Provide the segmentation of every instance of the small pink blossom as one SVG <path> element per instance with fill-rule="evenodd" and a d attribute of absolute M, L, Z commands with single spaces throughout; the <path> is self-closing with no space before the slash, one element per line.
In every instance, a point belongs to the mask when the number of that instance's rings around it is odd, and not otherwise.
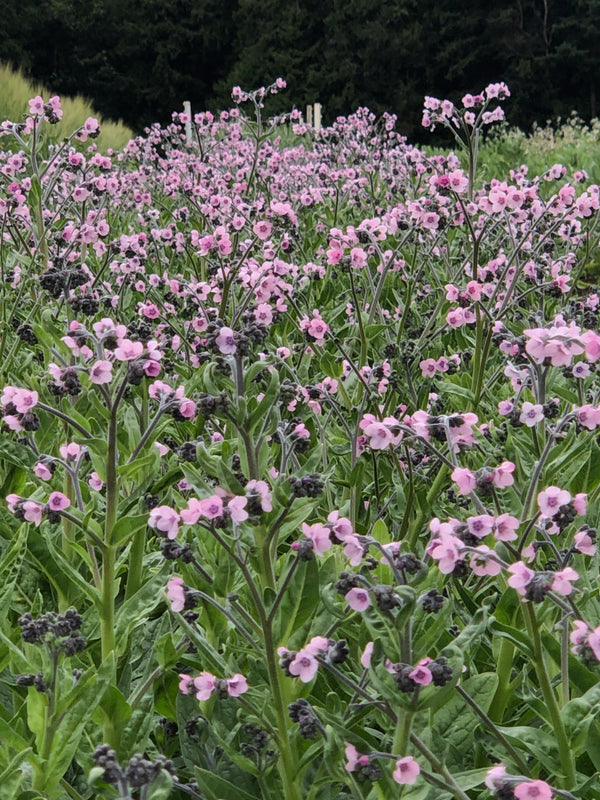
<path fill-rule="evenodd" d="M 352 610 L 361 612 L 367 609 L 371 603 L 368 591 L 365 589 L 354 587 L 345 595 L 345 599 L 349 606 Z"/>
<path fill-rule="evenodd" d="M 104 483 L 100 477 L 97 472 L 93 471 L 88 478 L 88 483 L 91 488 L 96 491 L 100 491 L 103 487 Z"/>
<path fill-rule="evenodd" d="M 25 521 L 32 522 L 36 527 L 39 526 L 42 520 L 43 507 L 35 501 L 25 500 L 22 505 L 22 509 Z"/>
<path fill-rule="evenodd" d="M 196 699 L 203 701 L 208 699 L 216 687 L 217 681 L 216 677 L 205 671 L 193 679 L 193 684 L 196 691 L 195 693 Z"/>
<path fill-rule="evenodd" d="M 112 366 L 111 362 L 104 360 L 99 360 L 90 369 L 89 375 L 91 383 L 98 384 L 105 384 L 110 382 L 112 378 Z"/>
<path fill-rule="evenodd" d="M 129 361 L 137 359 L 143 354 L 144 346 L 142 342 L 134 342 L 128 339 L 122 339 L 118 347 L 114 351 L 115 358 L 120 361 Z"/>
<path fill-rule="evenodd" d="M 575 534 L 573 541 L 574 548 L 584 555 L 593 556 L 596 552 L 596 546 L 594 540 L 590 537 L 589 529 L 583 528 Z"/>
<path fill-rule="evenodd" d="M 234 354 L 237 349 L 235 342 L 234 333 L 232 329 L 228 327 L 222 327 L 220 330 L 215 342 L 221 353 L 227 355 Z"/>
<path fill-rule="evenodd" d="M 512 474 L 515 469 L 515 463 L 508 461 L 503 461 L 498 467 L 494 468 L 493 475 L 493 483 L 498 488 L 505 488 L 514 484 L 514 478 Z"/>
<path fill-rule="evenodd" d="M 526 592 L 526 588 L 535 576 L 535 572 L 527 567 L 521 560 L 509 566 L 508 571 L 512 575 L 508 580 L 508 585 L 517 590 L 520 594 L 524 596 Z"/>
<path fill-rule="evenodd" d="M 430 684 L 433 680 L 433 676 L 430 670 L 423 664 L 419 664 L 409 673 L 408 677 L 412 679 L 416 683 L 422 686 L 426 686 Z"/>
<path fill-rule="evenodd" d="M 47 465 L 42 462 L 37 462 L 33 469 L 34 474 L 41 479 L 47 481 L 52 478 L 52 472 Z"/>
<path fill-rule="evenodd" d="M 495 523 L 495 527 L 494 538 L 499 541 L 512 541 L 518 538 L 518 537 L 516 532 L 521 522 L 515 517 L 506 513 L 496 518 Z"/>
<path fill-rule="evenodd" d="M 232 520 L 236 525 L 248 519 L 248 513 L 245 509 L 248 501 L 247 497 L 243 496 L 237 496 L 228 501 L 227 507 Z"/>
<path fill-rule="evenodd" d="M 248 691 L 248 686 L 246 678 L 241 674 L 237 673 L 225 681 L 228 694 L 232 697 L 237 697 Z"/>
<path fill-rule="evenodd" d="M 48 506 L 50 510 L 54 511 L 58 511 L 63 510 L 67 508 L 71 505 L 71 501 L 67 496 L 60 492 L 53 492 L 50 496 L 48 500 Z"/>
<path fill-rule="evenodd" d="M 519 419 L 521 423 L 529 427 L 532 427 L 544 419 L 544 415 L 543 406 L 539 404 L 533 404 L 527 401 L 525 401 L 522 406 L 521 413 Z"/>
<path fill-rule="evenodd" d="M 413 785 L 416 781 L 421 771 L 418 763 L 411 756 L 407 756 L 396 761 L 396 767 L 393 773 L 393 780 L 399 784 Z"/>
<path fill-rule="evenodd" d="M 577 580 L 579 577 L 578 573 L 571 567 L 565 567 L 564 569 L 555 573 L 551 586 L 552 590 L 563 596 L 568 596 L 573 590 L 571 583 Z"/>
<path fill-rule="evenodd" d="M 571 495 L 567 490 L 563 490 L 556 486 L 550 486 L 538 494 L 537 499 L 538 507 L 543 515 L 549 517 L 553 517 L 559 510 L 561 506 L 568 504 L 571 500 Z"/>
<path fill-rule="evenodd" d="M 150 510 L 148 524 L 152 528 L 164 533 L 170 539 L 175 539 L 177 535 L 180 516 L 176 511 L 168 506 L 164 505 Z"/>
<path fill-rule="evenodd" d="M 518 784 L 512 789 L 517 800 L 551 800 L 552 796 L 552 790 L 549 784 L 541 780 L 536 780 L 532 781 L 526 781 Z"/>
<path fill-rule="evenodd" d="M 167 588 L 167 594 L 168 598 L 171 602 L 171 610 L 174 612 L 180 612 L 184 610 L 186 598 L 185 599 L 184 583 L 182 578 L 178 577 L 173 577 L 168 581 Z"/>
<path fill-rule="evenodd" d="M 360 658 L 361 664 L 367 670 L 370 666 L 372 655 L 374 648 L 374 642 L 373 641 L 367 643 Z"/>
<path fill-rule="evenodd" d="M 456 483 L 460 494 L 468 494 L 476 489 L 477 483 L 476 477 L 470 469 L 457 467 L 453 471 L 450 478 Z"/>
<path fill-rule="evenodd" d="M 329 528 L 319 523 L 309 525 L 306 523 L 302 523 L 302 533 L 312 542 L 314 550 L 317 555 L 322 555 L 330 549 L 332 545 Z"/>

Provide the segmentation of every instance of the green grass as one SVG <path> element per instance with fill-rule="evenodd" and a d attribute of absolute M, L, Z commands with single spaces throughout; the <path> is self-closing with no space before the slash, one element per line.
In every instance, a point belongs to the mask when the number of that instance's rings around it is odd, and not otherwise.
<path fill-rule="evenodd" d="M 95 111 L 89 101 L 79 95 L 73 98 L 61 97 L 64 118 L 55 126 L 45 125 L 46 134 L 50 141 L 59 141 L 68 136 L 89 117 L 95 117 L 101 123 L 101 135 L 95 140 L 100 151 L 104 152 L 110 148 L 118 151 L 134 136 L 133 131 L 125 126 L 121 121 L 117 123 L 105 120 Z M 0 64 L 0 121 L 7 119 L 16 122 L 23 120 L 28 111 L 28 100 L 40 94 L 46 100 L 58 93 L 41 85 L 30 82 L 21 72 L 5 64 Z M 2 143 L 2 147 L 8 146 L 6 137 Z"/>

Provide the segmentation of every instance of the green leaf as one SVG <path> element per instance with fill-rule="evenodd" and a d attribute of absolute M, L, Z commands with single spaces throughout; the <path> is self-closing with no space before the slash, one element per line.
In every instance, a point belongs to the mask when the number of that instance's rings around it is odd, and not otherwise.
<path fill-rule="evenodd" d="M 319 570 L 316 560 L 302 562 L 298 567 L 283 597 L 276 616 L 276 621 L 278 633 L 275 633 L 276 640 L 285 643 L 289 642 L 291 636 L 303 626 L 317 610 L 315 599 L 319 597 Z"/>
<path fill-rule="evenodd" d="M 146 526 L 148 522 L 148 514 L 134 516 L 122 516 L 114 525 L 111 536 L 112 543 L 115 545 L 121 545 L 138 531 Z"/>
<path fill-rule="evenodd" d="M 99 668 L 92 667 L 80 678 L 76 686 L 62 700 L 56 712 L 61 720 L 53 740 L 52 748 L 44 769 L 45 784 L 44 789 L 47 793 L 51 793 L 60 781 L 78 749 L 86 726 L 91 719 L 96 708 L 101 701 L 104 693 L 115 671 L 114 659 L 107 657 Z"/>
<path fill-rule="evenodd" d="M 197 767 L 195 769 L 195 778 L 197 782 L 201 793 L 205 795 L 211 800 L 262 800 L 258 796 L 249 794 L 238 786 L 230 782 L 207 770 Z"/>
<path fill-rule="evenodd" d="M 526 726 L 502 727 L 498 725 L 498 728 L 510 742 L 514 746 L 527 754 L 533 755 L 553 775 L 557 774 L 557 768 L 560 769 L 560 759 L 557 745 L 553 736 L 541 728 Z"/>
<path fill-rule="evenodd" d="M 0 438 L 0 461 L 6 461 L 24 469 L 31 469 L 36 461 L 36 457 L 33 451 L 29 448 L 18 444 L 3 434 Z"/>
<path fill-rule="evenodd" d="M 147 620 L 150 613 L 161 603 L 165 602 L 163 590 L 166 585 L 168 567 L 165 563 L 158 573 L 157 573 L 120 607 L 116 615 L 115 632 L 115 646 L 119 655 L 125 654 L 127 648 L 129 636 L 135 627 Z"/>

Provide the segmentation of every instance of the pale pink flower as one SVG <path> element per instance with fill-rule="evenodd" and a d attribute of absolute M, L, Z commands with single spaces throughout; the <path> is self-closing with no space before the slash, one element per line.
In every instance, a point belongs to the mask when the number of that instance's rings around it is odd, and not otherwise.
<path fill-rule="evenodd" d="M 61 492 L 53 492 L 50 496 L 48 500 L 48 506 L 50 510 L 54 511 L 58 511 L 63 510 L 67 508 L 72 504 L 69 498 Z"/>
<path fill-rule="evenodd" d="M 360 658 L 361 664 L 367 670 L 370 666 L 372 655 L 374 648 L 374 642 L 371 641 L 367 643 Z"/>
<path fill-rule="evenodd" d="M 265 512 L 270 512 L 272 509 L 272 496 L 269 485 L 265 481 L 261 480 L 251 479 L 245 486 L 246 491 L 251 493 L 256 492 L 260 499 L 261 508 Z"/>
<path fill-rule="evenodd" d="M 518 538 L 516 532 L 521 522 L 515 517 L 506 513 L 496 518 L 495 523 L 495 527 L 494 538 L 499 541 L 512 541 Z"/>
<path fill-rule="evenodd" d="M 504 764 L 501 763 L 496 766 L 489 769 L 486 775 L 485 782 L 486 787 L 493 793 L 499 786 L 505 782 L 506 776 L 506 769 Z"/>
<path fill-rule="evenodd" d="M 470 469 L 457 467 L 453 471 L 450 478 L 457 484 L 459 493 L 462 494 L 468 494 L 476 488 L 477 482 L 476 477 Z"/>
<path fill-rule="evenodd" d="M 179 675 L 180 681 L 178 687 L 181 692 L 185 694 L 189 694 L 191 686 L 193 682 L 192 677 L 189 675 L 180 673 Z"/>
<path fill-rule="evenodd" d="M 245 509 L 248 501 L 247 497 L 243 496 L 237 496 L 228 501 L 227 508 L 233 522 L 237 524 L 248 519 L 248 513 Z"/>
<path fill-rule="evenodd" d="M 579 620 L 574 620 L 573 623 L 575 630 L 571 632 L 569 637 L 570 641 L 573 645 L 578 646 L 584 644 L 587 638 L 589 631 L 587 624 L 583 621 Z"/>
<path fill-rule="evenodd" d="M 493 576 L 499 574 L 501 570 L 501 566 L 493 557 L 496 552 L 485 545 L 480 545 L 471 553 L 470 560 L 470 566 L 474 574 L 480 577 L 488 575 Z"/>
<path fill-rule="evenodd" d="M 205 671 L 193 679 L 193 684 L 196 691 L 195 695 L 198 700 L 203 701 L 208 699 L 216 687 L 217 680 L 215 676 Z"/>
<path fill-rule="evenodd" d="M 572 567 L 565 567 L 565 568 L 555 573 L 551 586 L 552 590 L 563 596 L 568 596 L 573 590 L 571 583 L 577 580 L 579 576 L 577 572 Z"/>
<path fill-rule="evenodd" d="M 235 342 L 233 329 L 226 327 L 220 328 L 220 330 L 215 342 L 221 353 L 227 355 L 234 354 L 237 349 Z"/>
<path fill-rule="evenodd" d="M 561 506 L 568 504 L 571 500 L 571 495 L 567 490 L 563 490 L 556 486 L 550 486 L 538 494 L 537 499 L 538 506 L 543 515 L 549 517 L 553 517 L 559 510 Z"/>
<path fill-rule="evenodd" d="M 184 610 L 185 606 L 185 595 L 183 578 L 178 577 L 173 577 L 168 581 L 167 588 L 167 596 L 171 603 L 171 610 L 174 612 L 180 612 Z"/>
<path fill-rule="evenodd" d="M 345 599 L 349 606 L 352 610 L 361 612 L 367 609 L 371 603 L 368 591 L 365 589 L 354 587 L 345 595 Z"/>
<path fill-rule="evenodd" d="M 34 466 L 33 471 L 36 476 L 43 480 L 47 481 L 51 479 L 53 474 L 46 464 L 42 462 L 37 462 Z"/>
<path fill-rule="evenodd" d="M 536 780 L 532 781 L 526 781 L 518 784 L 512 789 L 517 800 L 551 800 L 552 796 L 552 790 L 549 784 L 541 780 Z"/>
<path fill-rule="evenodd" d="M 533 404 L 527 401 L 525 401 L 522 406 L 521 415 L 520 413 L 519 421 L 523 424 L 529 427 L 532 427 L 544 419 L 544 415 L 543 406 L 539 404 Z"/>
<path fill-rule="evenodd" d="M 193 419 L 196 415 L 197 409 L 196 404 L 193 400 L 185 398 L 180 404 L 178 408 L 179 413 L 186 419 Z"/>
<path fill-rule="evenodd" d="M 318 670 L 319 663 L 314 654 L 307 652 L 306 648 L 298 652 L 288 667 L 289 674 L 299 678 L 304 683 L 310 682 L 315 676 Z"/>
<path fill-rule="evenodd" d="M 501 488 L 505 488 L 514 484 L 514 478 L 512 474 L 515 469 L 515 463 L 508 461 L 503 461 L 498 467 L 494 468 L 493 475 L 493 482 L 496 487 Z"/>
<path fill-rule="evenodd" d="M 459 539 L 447 533 L 440 533 L 430 544 L 427 549 L 428 553 L 434 560 L 438 562 L 438 567 L 442 574 L 450 574 L 461 559 L 460 550 L 462 543 Z"/>
<path fill-rule="evenodd" d="M 409 673 L 408 677 L 412 679 L 416 684 L 423 686 L 429 685 L 433 681 L 433 676 L 431 672 L 425 664 L 419 664 Z"/>
<path fill-rule="evenodd" d="M 165 505 L 154 508 L 150 511 L 149 515 L 148 526 L 166 534 L 167 538 L 172 539 L 176 538 L 178 531 L 178 526 L 180 519 L 180 515 L 173 509 Z"/>
<path fill-rule="evenodd" d="M 356 535 L 349 535 L 343 540 L 345 557 L 348 558 L 351 566 L 357 566 L 361 563 L 364 556 L 364 549 Z"/>
<path fill-rule="evenodd" d="M 102 384 L 109 383 L 112 378 L 112 366 L 111 362 L 104 360 L 99 360 L 90 369 L 89 375 L 91 383 L 98 384 Z"/>
<path fill-rule="evenodd" d="M 474 517 L 469 517 L 467 520 L 467 525 L 469 532 L 478 538 L 483 538 L 492 532 L 495 524 L 495 518 L 489 515 L 485 514 Z"/>
<path fill-rule="evenodd" d="M 592 556 L 596 553 L 596 546 L 594 541 L 589 534 L 589 529 L 582 529 L 576 533 L 573 540 L 573 545 L 576 550 L 585 555 Z"/>
<path fill-rule="evenodd" d="M 396 761 L 396 767 L 393 773 L 393 780 L 399 784 L 404 784 L 413 785 L 416 781 L 421 771 L 418 763 L 411 756 L 406 756 Z"/>
<path fill-rule="evenodd" d="M 357 766 L 365 766 L 369 764 L 369 759 L 367 755 L 360 754 L 356 747 L 349 743 L 345 743 L 345 754 L 346 758 L 345 769 L 349 772 L 353 772 Z"/>
<path fill-rule="evenodd" d="M 217 495 L 214 495 L 199 501 L 198 508 L 200 515 L 209 519 L 215 519 L 221 517 L 223 514 L 223 503 L 222 498 Z"/>
<path fill-rule="evenodd" d="M 24 389 L 17 389 L 14 393 L 11 400 L 15 407 L 17 412 L 21 414 L 27 413 L 37 405 L 39 397 L 37 392 Z"/>
<path fill-rule="evenodd" d="M 60 446 L 59 451 L 62 458 L 67 461 L 75 461 L 80 458 L 82 453 L 82 449 L 80 445 L 76 443 L 72 442 Z"/>
<path fill-rule="evenodd" d="M 137 359 L 143 354 L 144 346 L 142 342 L 134 342 L 128 339 L 122 339 L 118 347 L 114 351 L 115 358 L 120 361 L 129 361 Z"/>
<path fill-rule="evenodd" d="M 93 471 L 88 478 L 88 483 L 90 487 L 94 490 L 99 491 L 104 487 L 104 483 L 96 471 Z"/>
<path fill-rule="evenodd" d="M 25 500 L 22 506 L 22 510 L 24 513 L 24 519 L 29 522 L 32 522 L 36 527 L 39 526 L 42 520 L 43 507 L 37 502 L 29 500 Z"/>
<path fill-rule="evenodd" d="M 508 580 L 508 585 L 517 590 L 521 595 L 525 595 L 527 587 L 535 575 L 535 572 L 527 567 L 521 560 L 509 566 L 508 571 L 512 575 Z"/>
<path fill-rule="evenodd" d="M 309 525 L 303 522 L 302 527 L 303 534 L 312 542 L 314 550 L 317 555 L 322 555 L 330 549 L 332 545 L 329 528 L 328 528 L 320 523 Z"/>
<path fill-rule="evenodd" d="M 232 697 L 237 697 L 249 690 L 246 678 L 241 674 L 237 673 L 230 678 L 226 679 L 227 692 Z"/>
<path fill-rule="evenodd" d="M 577 493 L 573 499 L 573 506 L 578 516 L 583 516 L 586 514 L 587 504 L 587 493 Z"/>

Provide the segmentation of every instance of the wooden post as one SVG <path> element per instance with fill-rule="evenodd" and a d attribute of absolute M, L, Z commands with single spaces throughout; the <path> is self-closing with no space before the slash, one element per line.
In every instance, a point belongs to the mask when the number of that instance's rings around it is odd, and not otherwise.
<path fill-rule="evenodd" d="M 313 122 L 313 106 L 311 105 L 307 105 L 306 110 L 306 121 L 309 126 L 312 126 Z"/>
<path fill-rule="evenodd" d="M 183 103 L 184 113 L 187 115 L 188 119 L 185 125 L 186 141 L 189 146 L 192 142 L 192 135 L 191 112 L 191 105 L 190 101 L 184 101 Z"/>
<path fill-rule="evenodd" d="M 322 105 L 319 103 L 314 103 L 314 126 L 316 131 L 320 131 L 322 126 L 321 123 L 321 117 Z"/>

